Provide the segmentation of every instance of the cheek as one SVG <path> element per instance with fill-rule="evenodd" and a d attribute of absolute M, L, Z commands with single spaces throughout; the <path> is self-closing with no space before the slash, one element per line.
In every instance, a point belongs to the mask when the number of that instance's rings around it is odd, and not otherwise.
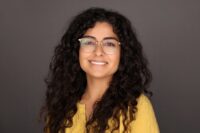
<path fill-rule="evenodd" d="M 121 54 L 120 51 L 119 51 L 115 58 L 116 58 L 116 61 L 119 66 Z"/>
<path fill-rule="evenodd" d="M 80 49 L 79 52 L 79 63 L 82 69 L 83 63 L 83 55 Z"/>
<path fill-rule="evenodd" d="M 80 49 L 79 52 L 79 62 L 80 66 L 82 69 L 83 71 L 84 69 L 87 64 L 87 59 L 88 55 L 82 52 L 81 51 Z"/>
<path fill-rule="evenodd" d="M 120 54 L 118 54 L 116 55 L 112 57 L 111 56 L 112 64 L 112 65 L 115 69 L 115 72 L 117 70 L 120 62 Z"/>

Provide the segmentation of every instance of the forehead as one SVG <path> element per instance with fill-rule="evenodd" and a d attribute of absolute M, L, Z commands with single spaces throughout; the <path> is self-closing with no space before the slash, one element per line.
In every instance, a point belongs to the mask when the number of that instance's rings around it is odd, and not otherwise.
<path fill-rule="evenodd" d="M 84 35 L 85 36 L 92 36 L 96 38 L 98 40 L 99 40 L 109 37 L 117 38 L 118 40 L 118 36 L 114 33 L 112 25 L 106 22 L 96 22 L 94 26 L 94 27 L 88 29 Z"/>

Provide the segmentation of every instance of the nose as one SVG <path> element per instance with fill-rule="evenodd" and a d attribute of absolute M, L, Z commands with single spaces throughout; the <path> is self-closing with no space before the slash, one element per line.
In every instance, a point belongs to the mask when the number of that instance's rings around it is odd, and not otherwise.
<path fill-rule="evenodd" d="M 103 49 L 100 43 L 101 42 L 98 42 L 95 48 L 94 53 L 98 56 L 102 56 L 104 53 Z"/>

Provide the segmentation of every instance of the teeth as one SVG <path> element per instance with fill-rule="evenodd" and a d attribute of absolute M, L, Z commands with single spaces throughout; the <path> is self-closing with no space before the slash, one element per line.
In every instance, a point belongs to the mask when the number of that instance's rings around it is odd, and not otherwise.
<path fill-rule="evenodd" d="M 91 61 L 92 64 L 101 65 L 107 64 L 105 63 L 107 62 L 96 61 Z"/>

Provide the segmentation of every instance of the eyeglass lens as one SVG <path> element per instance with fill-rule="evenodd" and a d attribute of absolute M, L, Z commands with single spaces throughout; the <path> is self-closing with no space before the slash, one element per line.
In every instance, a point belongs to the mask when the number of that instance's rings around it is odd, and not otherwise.
<path fill-rule="evenodd" d="M 113 39 L 105 39 L 101 41 L 100 40 L 100 44 L 103 50 L 106 54 L 113 54 L 116 50 L 119 44 L 118 44 L 119 42 L 117 40 Z M 90 38 L 84 37 L 86 38 L 83 38 L 79 39 L 81 46 L 85 52 L 93 52 L 97 46 L 98 45 L 98 41 L 94 40 L 96 39 Z"/>

